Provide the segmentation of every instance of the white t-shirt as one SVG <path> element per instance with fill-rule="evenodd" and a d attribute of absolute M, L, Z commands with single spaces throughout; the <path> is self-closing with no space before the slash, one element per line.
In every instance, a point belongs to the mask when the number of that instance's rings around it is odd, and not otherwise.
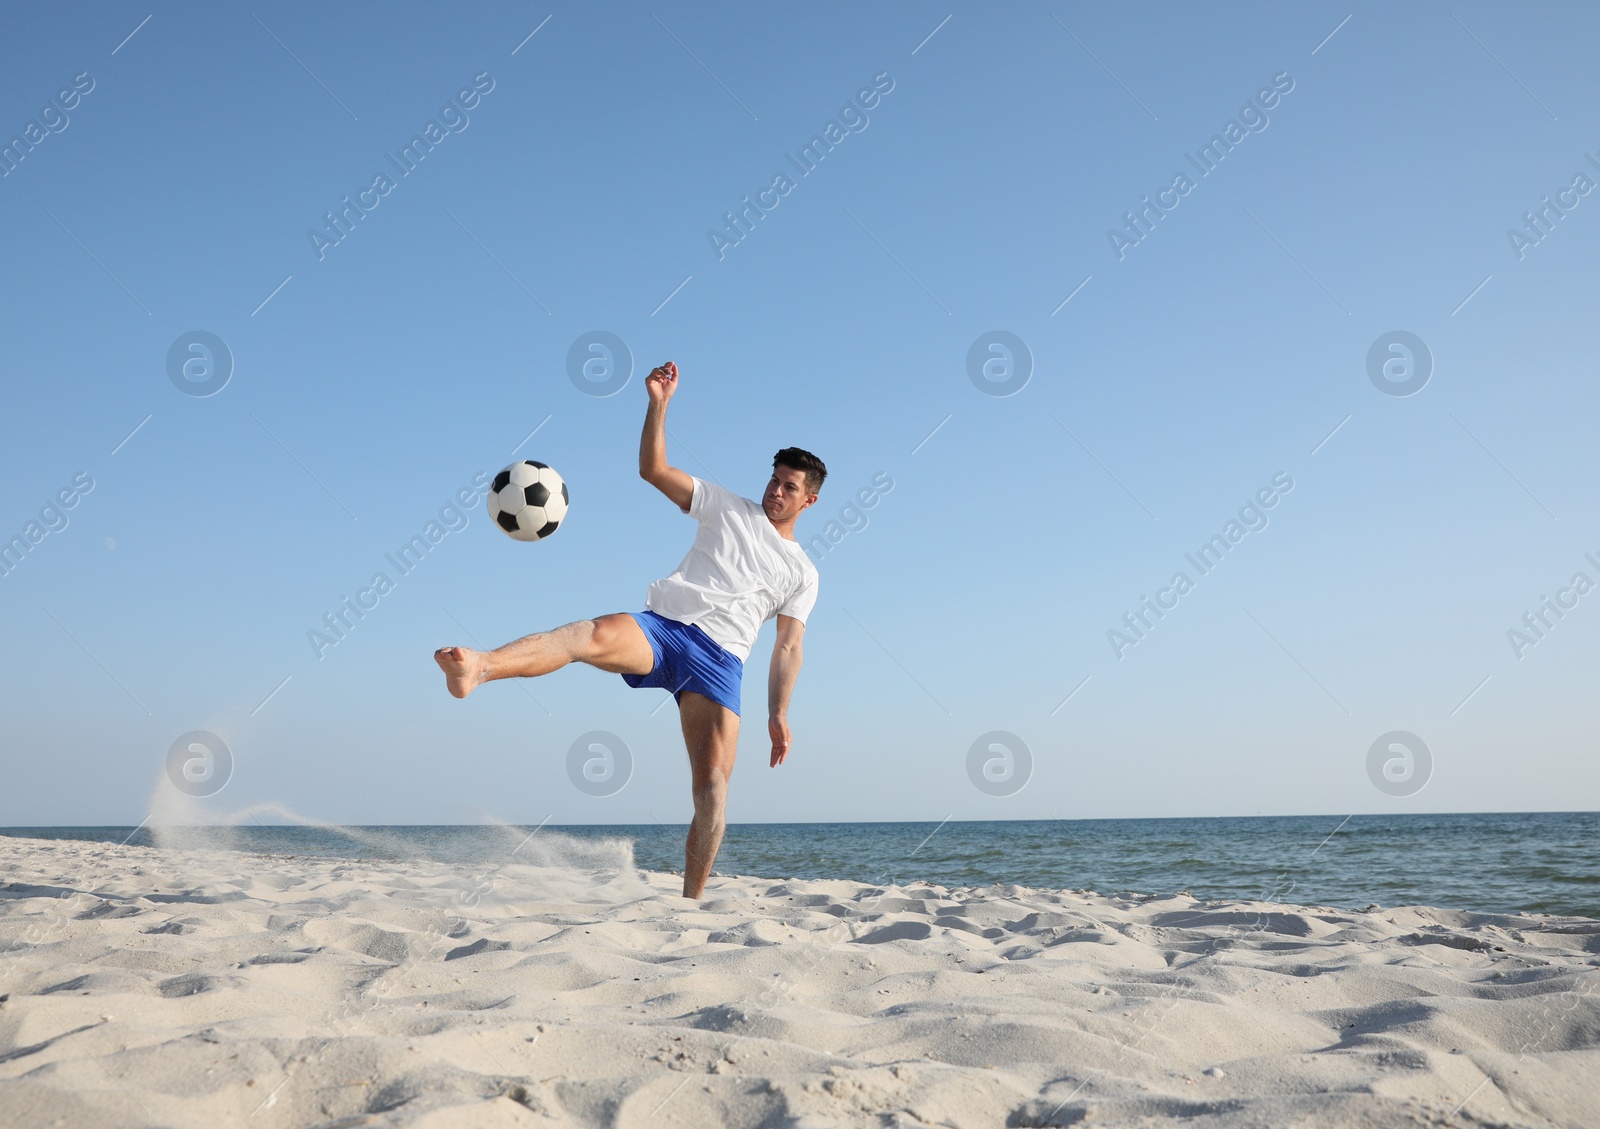
<path fill-rule="evenodd" d="M 742 662 L 747 659 L 762 624 L 779 613 L 805 622 L 818 596 L 819 574 L 799 543 L 780 537 L 758 502 L 738 496 L 719 486 L 694 478 L 689 514 L 699 522 L 694 543 L 674 573 L 650 586 L 645 607 L 664 617 L 699 627 Z"/>

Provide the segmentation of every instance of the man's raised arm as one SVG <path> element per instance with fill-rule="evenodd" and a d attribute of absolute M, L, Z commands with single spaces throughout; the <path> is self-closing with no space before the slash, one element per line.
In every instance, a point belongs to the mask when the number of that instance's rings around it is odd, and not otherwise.
<path fill-rule="evenodd" d="M 683 511 L 688 512 L 693 495 L 693 480 L 687 473 L 668 464 L 666 455 L 665 420 L 667 404 L 676 389 L 678 376 L 675 364 L 669 362 L 652 370 L 646 381 L 649 404 L 641 438 L 639 468 L 640 477 L 655 486 Z"/>

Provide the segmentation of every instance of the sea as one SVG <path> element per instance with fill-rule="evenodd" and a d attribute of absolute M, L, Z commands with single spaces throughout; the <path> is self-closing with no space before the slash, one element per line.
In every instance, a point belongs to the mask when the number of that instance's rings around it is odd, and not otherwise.
<path fill-rule="evenodd" d="M 1350 909 L 1420 905 L 1494 913 L 1530 912 L 1600 918 L 1600 812 L 1561 812 L 1074 820 L 730 824 L 715 873 L 773 878 L 844 879 L 876 885 L 926 883 L 955 888 L 1005 886 L 1127 894 L 1187 893 L 1201 900 L 1253 899 Z M 352 827 L 256 824 L 190 830 L 183 841 L 249 852 L 385 860 L 428 860 L 473 867 L 499 866 L 528 835 L 582 849 L 631 844 L 634 866 L 674 872 L 682 868 L 684 824 L 552 826 L 455 825 Z M 175 841 L 170 833 L 143 827 L 0 827 L 0 835 L 165 845 Z"/>

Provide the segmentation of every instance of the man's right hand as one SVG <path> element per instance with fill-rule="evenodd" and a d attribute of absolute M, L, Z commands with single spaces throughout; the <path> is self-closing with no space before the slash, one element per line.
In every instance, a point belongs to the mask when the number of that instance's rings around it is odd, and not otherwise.
<path fill-rule="evenodd" d="M 645 381 L 650 401 L 641 435 L 640 456 L 640 476 L 659 489 L 685 513 L 689 512 L 693 495 L 693 478 L 680 469 L 670 466 L 666 456 L 665 413 L 667 404 L 676 389 L 678 374 L 675 364 L 668 362 L 653 369 Z"/>
<path fill-rule="evenodd" d="M 676 365 L 670 361 L 653 369 L 646 380 L 647 392 L 652 403 L 666 404 L 676 390 L 678 375 Z"/>

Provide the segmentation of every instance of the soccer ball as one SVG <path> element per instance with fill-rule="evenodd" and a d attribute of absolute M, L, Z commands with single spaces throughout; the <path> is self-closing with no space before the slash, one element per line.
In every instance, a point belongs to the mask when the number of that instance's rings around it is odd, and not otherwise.
<path fill-rule="evenodd" d="M 492 520 L 512 538 L 522 541 L 538 541 L 554 533 L 566 515 L 568 504 L 568 491 L 563 479 L 553 468 L 534 460 L 521 460 L 501 470 L 495 477 L 487 497 L 488 512 Z"/>

